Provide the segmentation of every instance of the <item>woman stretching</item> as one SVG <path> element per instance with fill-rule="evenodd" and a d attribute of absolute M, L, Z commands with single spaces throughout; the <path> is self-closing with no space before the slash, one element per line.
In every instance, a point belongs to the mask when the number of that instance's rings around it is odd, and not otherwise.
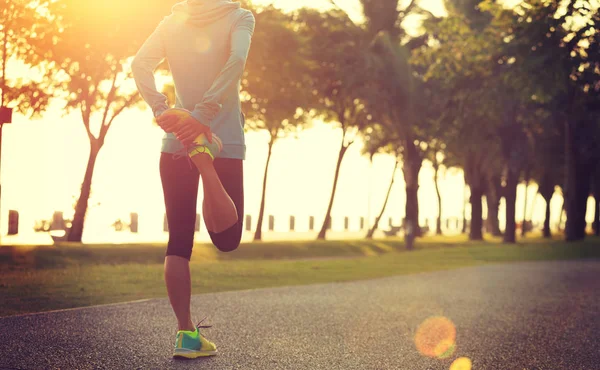
<path fill-rule="evenodd" d="M 242 233 L 243 205 L 243 161 L 245 157 L 244 122 L 239 96 L 240 82 L 250 47 L 255 21 L 251 12 L 241 8 L 239 3 L 223 0 L 189 0 L 174 5 L 171 14 L 161 22 L 139 50 L 132 64 L 133 75 L 140 94 L 151 108 L 160 127 L 166 132 L 161 146 L 160 171 L 169 230 L 169 237 L 164 270 L 166 286 L 170 302 L 178 322 L 174 353 L 175 357 L 193 358 L 217 354 L 216 346 L 200 334 L 199 329 L 203 326 L 193 324 L 190 306 L 191 294 L 190 261 L 194 239 L 199 181 L 201 176 L 204 196 L 202 211 L 204 221 L 213 243 L 222 252 L 234 251 L 239 245 Z M 166 57 L 169 64 L 176 90 L 176 108 L 169 109 L 166 96 L 157 91 L 153 72 Z"/>

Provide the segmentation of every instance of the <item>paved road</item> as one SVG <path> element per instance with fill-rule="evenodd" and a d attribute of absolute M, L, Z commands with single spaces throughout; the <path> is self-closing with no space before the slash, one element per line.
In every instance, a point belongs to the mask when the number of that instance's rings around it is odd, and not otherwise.
<path fill-rule="evenodd" d="M 205 334 L 219 345 L 220 355 L 216 358 L 180 361 L 170 358 L 174 337 L 174 320 L 166 299 L 0 319 L 0 369 L 329 369 L 406 369 L 411 370 L 448 369 L 457 357 L 469 357 L 475 369 L 600 369 L 600 261 L 572 261 L 506 264 L 364 281 L 200 295 L 194 297 L 193 304 L 199 310 L 196 315 L 207 314 L 214 326 Z M 413 338 L 418 327 L 426 318 L 442 314 L 457 326 L 456 351 L 449 359 L 442 360 L 425 357 L 417 351 Z"/>

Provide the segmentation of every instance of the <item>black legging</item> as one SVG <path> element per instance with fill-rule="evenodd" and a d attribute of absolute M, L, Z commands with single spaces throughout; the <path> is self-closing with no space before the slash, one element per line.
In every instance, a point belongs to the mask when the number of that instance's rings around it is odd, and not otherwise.
<path fill-rule="evenodd" d="M 162 153 L 160 160 L 160 173 L 164 196 L 169 232 L 169 240 L 166 255 L 176 255 L 190 260 L 194 241 L 197 207 L 197 199 L 200 175 L 196 167 L 190 164 L 186 157 L 174 159 L 172 154 Z M 238 219 L 237 223 L 225 231 L 218 233 L 209 232 L 212 242 L 220 251 L 227 252 L 234 251 L 239 245 L 241 239 L 243 227 L 244 202 L 243 185 L 243 161 L 239 159 L 216 158 L 214 162 L 215 168 L 224 188 L 234 203 L 237 209 Z"/>

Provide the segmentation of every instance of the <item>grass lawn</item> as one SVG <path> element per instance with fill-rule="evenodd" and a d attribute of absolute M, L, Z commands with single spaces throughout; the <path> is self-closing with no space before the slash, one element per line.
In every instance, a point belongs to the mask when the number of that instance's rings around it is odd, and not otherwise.
<path fill-rule="evenodd" d="M 528 238 L 515 245 L 503 245 L 491 238 L 485 242 L 468 242 L 464 236 L 452 237 L 430 237 L 419 240 L 415 251 L 407 252 L 401 239 L 383 239 L 379 240 L 271 242 L 243 244 L 236 253 L 220 254 L 210 245 L 196 244 L 191 264 L 193 280 L 194 294 L 267 287 L 356 280 L 448 269 L 501 262 L 593 258 L 600 258 L 600 239 L 591 237 L 584 242 L 567 244 L 559 240 L 544 240 L 540 238 Z M 65 244 L 51 247 L 31 246 L 0 246 L 0 316 L 161 297 L 166 297 L 163 276 L 164 245 L 96 245 Z"/>

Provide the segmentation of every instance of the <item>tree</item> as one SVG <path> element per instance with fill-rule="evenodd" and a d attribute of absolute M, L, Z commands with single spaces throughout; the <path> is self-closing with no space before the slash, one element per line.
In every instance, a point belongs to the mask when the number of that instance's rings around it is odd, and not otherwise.
<path fill-rule="evenodd" d="M 376 74 L 377 92 L 370 101 L 371 110 L 376 114 L 378 121 L 387 126 L 396 134 L 396 145 L 402 157 L 402 167 L 406 189 L 405 225 L 409 225 L 413 232 L 414 236 L 420 236 L 418 199 L 419 181 L 419 175 L 428 146 L 424 126 L 428 124 L 428 118 L 418 106 L 423 102 L 418 100 L 425 95 L 424 86 L 414 77 L 412 69 L 409 64 L 410 51 L 408 47 L 399 44 L 386 33 L 379 33 L 373 43 L 372 52 Z"/>
<path fill-rule="evenodd" d="M 366 46 L 365 34 L 361 28 L 355 25 L 343 11 L 336 9 L 321 13 L 315 10 L 302 9 L 297 16 L 298 27 L 303 38 L 308 41 L 308 51 L 310 66 L 310 87 L 316 98 L 311 110 L 314 116 L 337 125 L 341 130 L 342 136 L 336 164 L 331 195 L 317 239 L 325 239 L 333 206 L 341 164 L 347 150 L 354 142 L 359 132 L 368 126 L 372 117 L 367 110 L 364 99 L 368 94 L 370 80 L 368 77 L 369 69 L 364 53 Z"/>
<path fill-rule="evenodd" d="M 394 137 L 394 133 L 388 131 L 388 127 L 376 124 L 365 129 L 365 133 L 364 137 L 365 145 L 364 151 L 370 156 L 371 160 L 375 154 L 379 152 L 389 154 L 393 154 L 395 157 L 395 161 L 389 185 L 380 211 L 376 217 L 374 222 L 369 229 L 365 237 L 368 239 L 372 239 L 375 232 L 378 228 L 382 217 L 385 212 L 393 186 L 397 169 L 399 165 L 400 155 L 398 151 L 398 147 L 393 144 Z"/>
<path fill-rule="evenodd" d="M 40 114 L 46 107 L 51 97 L 52 77 L 52 70 L 47 68 L 47 59 L 52 53 L 59 31 L 55 26 L 53 19 L 47 12 L 49 1 L 15 0 L 0 0 L 0 107 L 14 107 L 20 113 L 36 116 Z M 6 73 L 8 63 L 22 63 L 30 72 L 26 77 L 18 76 L 11 78 Z"/>
<path fill-rule="evenodd" d="M 438 216 L 436 220 L 436 235 L 443 235 L 441 226 L 442 222 L 442 200 L 440 191 L 439 186 L 439 174 L 443 161 L 443 160 L 439 158 L 443 155 L 441 151 L 433 150 L 429 153 L 433 153 L 430 159 L 434 170 L 434 183 L 436 192 L 438 207 Z"/>
<path fill-rule="evenodd" d="M 83 233 L 85 217 L 87 212 L 95 164 L 108 132 L 115 119 L 126 109 L 134 106 L 140 99 L 136 91 L 122 88 L 131 76 L 130 71 L 125 67 L 144 40 L 151 32 L 163 15 L 167 14 L 170 7 L 158 0 L 148 1 L 130 1 L 126 3 L 113 0 L 101 2 L 85 2 L 74 0 L 63 0 L 52 3 L 50 7 L 51 13 L 56 15 L 60 28 L 64 30 L 61 34 L 60 41 L 53 49 L 49 59 L 60 77 L 62 97 L 66 102 L 65 112 L 77 110 L 81 113 L 82 121 L 90 143 L 90 152 L 72 224 L 67 237 L 68 241 L 81 241 Z"/>
<path fill-rule="evenodd" d="M 482 197 L 486 193 L 489 169 L 494 167 L 500 152 L 496 132 L 500 117 L 496 87 L 490 80 L 491 72 L 489 66 L 494 45 L 489 31 L 479 32 L 473 31 L 465 18 L 459 15 L 454 15 L 442 20 L 426 23 L 426 29 L 433 39 L 432 46 L 422 47 L 413 56 L 414 64 L 424 69 L 422 73 L 425 81 L 436 86 L 436 96 L 445 96 L 445 103 L 440 105 L 444 109 L 436 109 L 439 121 L 444 123 L 437 136 L 446 144 L 445 154 L 451 157 L 453 164 L 463 167 L 466 183 L 470 190 L 471 215 L 470 240 L 482 240 L 483 208 Z M 430 100 L 425 101 L 430 104 Z"/>
<path fill-rule="evenodd" d="M 425 14 L 428 19 L 434 19 L 432 14 L 420 8 L 415 1 L 411 1 L 404 9 L 400 9 L 398 0 L 375 1 L 371 0 L 362 0 L 368 34 L 374 39 L 370 49 L 379 97 L 373 105 L 372 111 L 377 111 L 380 116 L 379 121 L 388 126 L 399 126 L 395 129 L 399 138 L 397 144 L 402 155 L 402 166 L 406 188 L 406 199 L 405 224 L 410 224 L 415 236 L 420 236 L 418 195 L 420 170 L 427 150 L 426 126 L 429 122 L 429 112 L 419 108 L 426 93 L 426 88 L 411 64 L 411 51 L 424 45 L 428 35 L 424 35 L 414 38 L 409 38 L 402 25 L 407 16 L 414 14 Z"/>
<path fill-rule="evenodd" d="M 585 236 L 585 216 L 590 184 L 591 169 L 600 159 L 600 154 L 594 148 L 598 146 L 600 126 L 597 113 L 599 102 L 600 85 L 597 71 L 600 67 L 600 35 L 596 31 L 600 25 L 600 15 L 588 1 L 569 1 L 564 3 L 532 0 L 524 2 L 515 8 L 515 13 L 519 16 L 510 18 L 509 26 L 514 36 L 505 49 L 516 56 L 515 64 L 521 72 L 522 79 L 513 79 L 513 85 L 521 88 L 536 103 L 553 112 L 564 127 L 565 173 L 564 191 L 567 220 L 565 235 L 567 241 L 582 240 Z"/>
<path fill-rule="evenodd" d="M 308 100 L 311 96 L 304 84 L 306 76 L 306 64 L 301 41 L 292 28 L 289 17 L 270 5 L 256 15 L 256 22 L 261 25 L 256 30 L 243 81 L 243 105 L 246 112 L 247 124 L 250 128 L 257 130 L 266 130 L 269 134 L 268 151 L 263 182 L 261 201 L 254 240 L 262 240 L 262 226 L 264 214 L 268 171 L 272 153 L 273 146 L 277 139 L 299 128 L 299 125 L 305 123 L 306 109 L 309 105 Z"/>
<path fill-rule="evenodd" d="M 499 215 L 500 203 L 504 192 L 504 188 L 502 185 L 502 164 L 500 158 L 496 157 L 491 159 L 486 172 L 486 178 L 487 180 L 485 193 L 487 210 L 486 225 L 486 230 L 494 236 L 499 237 L 503 235 L 499 225 Z"/>
<path fill-rule="evenodd" d="M 53 25 L 53 20 L 46 12 L 49 1 L 13 0 L 0 0 L 0 110 L 9 109 L 33 117 L 37 117 L 45 110 L 52 95 L 51 90 L 53 84 L 52 70 L 47 68 L 46 59 L 56 41 L 56 35 L 58 31 Z M 21 75 L 11 77 L 6 74 L 9 63 L 27 68 L 29 73 L 25 76 Z M 0 156 L 2 151 L 2 132 L 5 121 L 0 119 Z"/>
<path fill-rule="evenodd" d="M 547 110 L 545 121 L 534 133 L 534 140 L 536 144 L 532 153 L 532 179 L 538 183 L 538 192 L 544 199 L 546 203 L 545 219 L 543 229 L 543 236 L 546 238 L 551 238 L 551 228 L 550 224 L 551 216 L 551 211 L 550 202 L 555 192 L 556 187 L 561 185 L 563 181 L 565 173 L 564 166 L 565 162 L 564 143 L 563 135 L 564 129 L 557 117 L 552 112 Z"/>
<path fill-rule="evenodd" d="M 550 173 L 546 171 L 542 176 L 539 183 L 538 190 L 539 194 L 543 197 L 546 203 L 545 218 L 543 229 L 543 234 L 544 238 L 551 238 L 551 231 L 550 224 L 551 212 L 550 201 L 555 191 L 555 185 Z"/>

